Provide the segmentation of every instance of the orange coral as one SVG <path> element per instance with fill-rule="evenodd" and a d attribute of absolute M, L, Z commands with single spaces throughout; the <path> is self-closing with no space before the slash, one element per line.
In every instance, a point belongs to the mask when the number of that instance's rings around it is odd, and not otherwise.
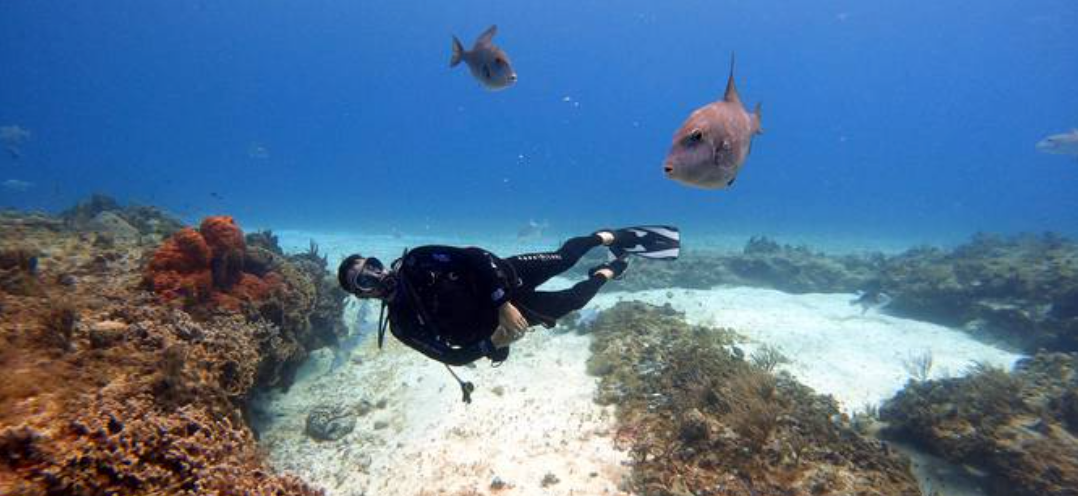
<path fill-rule="evenodd" d="M 247 303 L 257 303 L 266 300 L 282 282 L 280 277 L 271 272 L 261 277 L 243 271 L 246 248 L 243 232 L 230 216 L 212 216 L 203 220 L 198 231 L 190 228 L 184 228 L 173 235 L 155 252 L 145 272 L 145 281 L 165 301 L 179 300 L 188 307 L 204 304 L 233 311 L 242 311 Z"/>
<path fill-rule="evenodd" d="M 217 257 L 232 251 L 245 251 L 246 247 L 242 231 L 230 216 L 212 216 L 204 219 L 200 226 L 199 231 L 206 242 L 213 250 L 213 256 Z"/>

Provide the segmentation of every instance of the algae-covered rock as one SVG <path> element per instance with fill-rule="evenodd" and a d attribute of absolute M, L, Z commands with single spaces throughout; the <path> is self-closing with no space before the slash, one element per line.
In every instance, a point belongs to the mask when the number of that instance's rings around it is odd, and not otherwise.
<path fill-rule="evenodd" d="M 13 236 L 0 236 L 0 276 L 17 274 L 21 284 L 31 281 L 35 288 L 32 294 L 16 291 L 0 283 L 0 363 L 5 379 L 0 386 L 0 494 L 320 494 L 294 477 L 275 474 L 265 465 L 243 412 L 257 385 L 281 384 L 284 364 L 298 364 L 305 352 L 301 327 L 287 328 L 258 314 L 221 307 L 197 316 L 162 301 L 141 283 L 153 236 L 140 235 L 138 239 L 110 236 L 108 246 L 85 241 L 96 238 L 82 226 L 35 214 L 20 215 L 7 213 L 0 217 L 0 228 Z M 72 213 L 72 219 L 98 219 L 109 202 L 101 199 Z M 294 268 L 295 277 L 309 281 L 302 272 Z M 315 302 L 306 299 L 308 313 Z"/>
<path fill-rule="evenodd" d="M 69 227 L 80 231 L 113 234 L 122 233 L 125 237 L 133 231 L 140 235 L 160 239 L 168 236 L 183 228 L 183 222 L 155 207 L 136 205 L 123 206 L 113 198 L 103 194 L 94 194 L 89 198 L 60 213 L 59 218 Z"/>
<path fill-rule="evenodd" d="M 1073 420 L 1075 393 L 1078 389 L 1078 354 L 1043 353 L 1020 362 L 1013 373 L 980 365 L 967 377 L 911 383 L 880 409 L 881 419 L 889 423 L 888 435 L 917 443 L 939 456 L 956 463 L 976 467 L 987 472 L 993 495 L 1034 496 L 1070 496 L 1078 494 L 1078 431 Z"/>
<path fill-rule="evenodd" d="M 339 406 L 329 405 L 320 405 L 312 408 L 307 417 L 305 425 L 305 433 L 313 439 L 324 441 L 334 441 L 342 438 L 351 432 L 356 424 L 356 414 L 353 410 Z"/>
<path fill-rule="evenodd" d="M 879 276 L 882 289 L 894 297 L 888 309 L 892 312 L 963 328 L 986 339 L 1001 340 L 1030 354 L 1042 348 L 1057 351 L 1078 351 L 1078 244 L 1050 233 L 1039 236 L 1021 236 L 1006 238 L 982 234 L 951 251 L 932 248 L 917 248 L 891 258 L 883 265 Z"/>
<path fill-rule="evenodd" d="M 730 351 L 737 335 L 728 330 L 688 325 L 681 314 L 668 307 L 659 307 L 633 302 L 623 302 L 600 314 L 590 328 L 594 337 L 589 369 L 601 375 L 597 401 L 618 405 L 615 443 L 631 453 L 634 466 L 629 488 L 638 495 L 715 494 L 742 496 L 763 494 L 812 495 L 816 494 L 917 495 L 921 494 L 909 469 L 909 462 L 879 442 L 859 435 L 844 419 L 832 398 L 818 395 L 786 374 L 775 376 Z"/>
<path fill-rule="evenodd" d="M 752 237 L 740 253 L 723 253 L 685 250 L 676 263 L 633 258 L 631 276 L 613 283 L 618 289 L 635 290 L 677 287 L 704 289 L 720 285 L 738 285 L 771 288 L 794 293 L 823 292 L 853 292 L 862 288 L 876 277 L 876 269 L 882 259 L 881 255 L 847 256 L 832 256 L 817 252 L 803 246 L 781 245 L 766 237 Z M 580 265 L 584 267 L 601 263 L 601 258 L 592 257 Z"/>

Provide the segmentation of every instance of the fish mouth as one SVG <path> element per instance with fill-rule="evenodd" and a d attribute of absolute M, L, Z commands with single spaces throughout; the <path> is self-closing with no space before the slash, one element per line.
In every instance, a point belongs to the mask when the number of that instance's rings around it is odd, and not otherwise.
<path fill-rule="evenodd" d="M 669 177 L 672 176 L 674 170 L 673 166 L 668 164 L 664 164 L 664 167 L 663 167 L 665 175 Z"/>

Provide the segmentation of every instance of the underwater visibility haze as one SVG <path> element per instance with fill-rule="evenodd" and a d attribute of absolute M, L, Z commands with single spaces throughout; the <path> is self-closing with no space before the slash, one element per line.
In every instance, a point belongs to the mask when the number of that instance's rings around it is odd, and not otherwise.
<path fill-rule="evenodd" d="M 0 5 L 0 364 L 0 494 L 638 494 L 1078 495 L 1078 91 L 1078 5 L 1071 0 L 898 2 L 572 1 L 519 2 L 3 1 Z"/>

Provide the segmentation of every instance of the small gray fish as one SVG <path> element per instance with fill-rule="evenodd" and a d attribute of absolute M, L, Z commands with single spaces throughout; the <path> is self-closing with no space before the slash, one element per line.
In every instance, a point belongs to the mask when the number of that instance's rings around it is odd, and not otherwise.
<path fill-rule="evenodd" d="M 1045 138 L 1036 144 L 1036 149 L 1044 153 L 1066 155 L 1070 155 L 1078 158 L 1078 129 L 1073 129 L 1069 132 L 1052 135 Z"/>
<path fill-rule="evenodd" d="M 759 103 L 751 115 L 743 107 L 734 82 L 734 60 L 732 55 L 729 78 L 723 99 L 709 104 L 694 111 L 674 135 L 673 142 L 663 165 L 666 176 L 674 181 L 690 186 L 706 189 L 723 189 L 732 185 L 750 151 L 753 137 L 762 133 L 761 122 L 761 107 Z"/>
<path fill-rule="evenodd" d="M 863 316 L 869 310 L 880 310 L 889 305 L 892 301 L 892 297 L 886 293 L 876 290 L 866 290 L 864 291 L 859 291 L 857 297 L 849 302 L 853 306 L 861 306 Z"/>
<path fill-rule="evenodd" d="M 7 179 L 2 184 L 3 188 L 15 192 L 25 192 L 32 188 L 35 185 L 32 183 L 16 179 Z"/>
<path fill-rule="evenodd" d="M 467 64 L 472 75 L 486 88 L 493 91 L 503 89 L 513 85 L 517 80 L 517 76 L 506 53 L 495 45 L 492 40 L 497 31 L 497 26 L 492 24 L 476 41 L 471 51 L 465 50 L 459 40 L 454 35 L 452 41 L 452 56 L 449 67 L 455 67 L 462 61 Z"/>
<path fill-rule="evenodd" d="M 6 126 L 0 126 L 0 142 L 12 146 L 18 146 L 29 140 L 31 136 L 31 132 L 18 125 L 8 125 Z"/>
<path fill-rule="evenodd" d="M 548 222 L 538 223 L 533 220 L 529 220 L 528 224 L 522 227 L 518 230 L 517 237 L 518 241 L 533 241 L 542 237 L 543 233 L 549 226 Z"/>

